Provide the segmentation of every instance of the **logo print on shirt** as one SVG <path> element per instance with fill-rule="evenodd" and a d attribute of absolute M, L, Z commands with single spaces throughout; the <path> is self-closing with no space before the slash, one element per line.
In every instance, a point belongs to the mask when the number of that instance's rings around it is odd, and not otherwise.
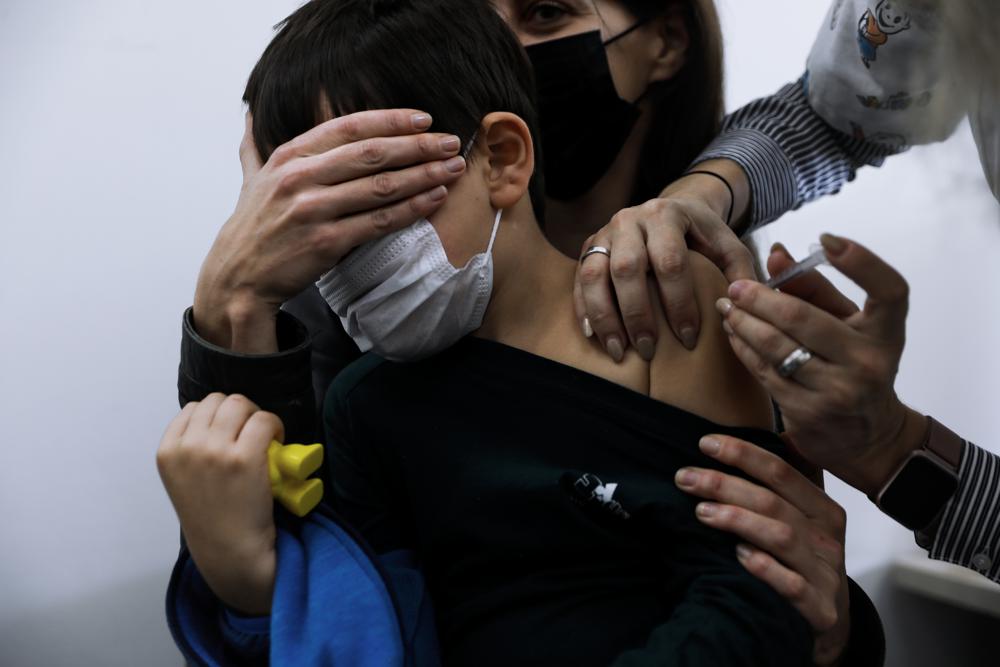
<path fill-rule="evenodd" d="M 598 476 L 588 473 L 583 473 L 574 483 L 574 490 L 578 498 L 588 505 L 596 505 L 622 519 L 629 519 L 631 516 L 618 501 L 614 500 L 613 497 L 618 487 L 617 483 L 605 484 Z"/>

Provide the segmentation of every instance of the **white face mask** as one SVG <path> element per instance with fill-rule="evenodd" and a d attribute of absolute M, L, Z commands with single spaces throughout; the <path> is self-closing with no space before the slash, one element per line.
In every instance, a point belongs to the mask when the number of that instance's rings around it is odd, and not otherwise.
<path fill-rule="evenodd" d="M 372 351 L 385 358 L 396 361 L 418 360 L 445 349 L 481 326 L 492 293 L 493 281 L 492 250 L 502 213 L 498 210 L 486 252 L 473 256 L 462 269 L 452 267 L 434 227 L 425 219 L 409 227 L 358 247 L 342 262 L 316 282 L 321 294 L 344 325 L 346 331 L 362 351 Z"/>

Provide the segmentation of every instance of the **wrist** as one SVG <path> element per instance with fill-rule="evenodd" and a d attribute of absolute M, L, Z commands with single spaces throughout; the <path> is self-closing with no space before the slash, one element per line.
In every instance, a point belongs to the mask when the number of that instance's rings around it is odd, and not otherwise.
<path fill-rule="evenodd" d="M 710 172 L 718 177 L 696 173 L 685 175 L 670 185 L 661 193 L 661 197 L 684 195 L 697 197 L 708 206 L 724 221 L 728 219 L 733 229 L 739 229 L 748 210 L 750 201 L 749 182 L 743 169 L 735 162 L 725 159 L 715 159 L 699 163 L 691 167 L 689 171 L 698 172 Z"/>
<path fill-rule="evenodd" d="M 843 469 L 832 472 L 846 482 L 872 498 L 884 487 L 907 458 L 921 447 L 927 432 L 928 424 L 927 417 L 899 403 L 900 414 L 888 437 L 870 445 L 865 452 L 855 460 L 847 462 Z"/>
<path fill-rule="evenodd" d="M 221 583 L 219 590 L 213 589 L 223 603 L 231 609 L 245 616 L 266 616 L 270 614 L 273 596 L 276 568 L 276 557 L 273 550 L 242 572 L 234 570 L 230 571 Z"/>
<path fill-rule="evenodd" d="M 837 667 L 841 665 L 844 653 L 850 641 L 851 627 L 849 612 L 847 612 L 847 623 L 840 623 L 831 631 L 818 636 L 815 641 L 814 652 L 814 667 Z"/>
<path fill-rule="evenodd" d="M 218 293 L 198 287 L 193 308 L 193 324 L 198 335 L 213 345 L 229 350 L 245 354 L 270 354 L 278 351 L 276 324 L 279 306 L 266 302 L 247 294 Z"/>
<path fill-rule="evenodd" d="M 276 554 L 273 548 L 248 556 L 238 556 L 215 549 L 199 549 L 194 545 L 188 544 L 189 551 L 202 576 L 209 587 L 226 606 L 246 616 L 262 616 L 270 614 L 276 570 Z"/>

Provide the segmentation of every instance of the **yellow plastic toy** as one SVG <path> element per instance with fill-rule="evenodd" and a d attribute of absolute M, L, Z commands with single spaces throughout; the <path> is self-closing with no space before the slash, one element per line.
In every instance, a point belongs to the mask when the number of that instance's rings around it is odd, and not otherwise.
<path fill-rule="evenodd" d="M 321 444 L 304 445 L 300 444 L 283 445 L 276 441 L 271 441 L 268 452 L 270 481 L 273 495 L 284 507 L 299 517 L 303 517 L 317 506 L 323 495 L 323 484 L 321 479 L 308 479 L 323 463 L 323 448 Z"/>

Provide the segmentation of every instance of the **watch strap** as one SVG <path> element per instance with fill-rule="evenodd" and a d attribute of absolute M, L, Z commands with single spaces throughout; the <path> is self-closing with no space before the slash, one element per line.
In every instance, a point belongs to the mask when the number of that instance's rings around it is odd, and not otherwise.
<path fill-rule="evenodd" d="M 922 448 L 936 456 L 951 467 L 953 471 L 957 474 L 959 470 L 964 443 L 962 438 L 928 415 L 928 428 Z"/>
<path fill-rule="evenodd" d="M 964 452 L 965 440 L 940 423 L 928 416 L 929 425 L 924 448 L 952 467 L 957 474 L 960 469 L 961 459 Z M 943 513 L 939 513 L 929 525 L 914 532 L 916 544 L 929 551 L 934 543 Z"/>
<path fill-rule="evenodd" d="M 936 531 L 936 524 L 945 506 L 943 503 L 934 517 L 927 517 L 922 525 L 914 525 L 907 521 L 905 517 L 884 504 L 883 500 L 889 495 L 899 479 L 905 475 L 904 471 L 917 459 L 927 460 L 944 472 L 946 471 L 955 480 L 952 484 L 957 484 L 959 468 L 965 440 L 927 415 L 927 425 L 921 446 L 909 454 L 879 491 L 870 498 L 881 510 L 901 523 L 918 533 L 918 544 L 929 539 L 933 540 L 933 535 Z M 921 540 L 919 533 L 924 533 Z M 910 489 L 909 493 L 917 492 Z"/>

